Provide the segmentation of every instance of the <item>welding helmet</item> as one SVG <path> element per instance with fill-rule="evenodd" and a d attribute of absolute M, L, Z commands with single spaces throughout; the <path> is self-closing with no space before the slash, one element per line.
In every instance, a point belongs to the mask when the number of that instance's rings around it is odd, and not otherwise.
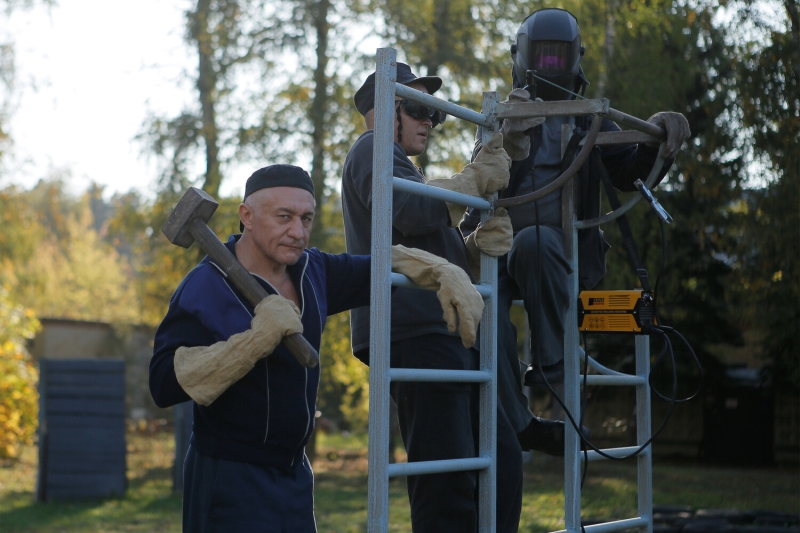
<path fill-rule="evenodd" d="M 566 10 L 555 8 L 548 8 L 534 12 L 521 24 L 516 36 L 516 41 L 511 48 L 513 59 L 513 80 L 515 88 L 525 87 L 527 70 L 536 71 L 536 75 L 558 86 L 554 86 L 541 80 L 536 80 L 536 96 L 546 101 L 573 99 L 572 95 L 557 87 L 578 93 L 584 90 L 587 83 L 579 63 L 585 49 L 581 45 L 580 32 L 577 19 Z"/>

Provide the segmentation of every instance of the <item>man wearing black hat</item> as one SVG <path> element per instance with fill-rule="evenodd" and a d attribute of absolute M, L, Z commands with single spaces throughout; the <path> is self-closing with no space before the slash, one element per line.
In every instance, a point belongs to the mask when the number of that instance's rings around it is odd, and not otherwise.
<path fill-rule="evenodd" d="M 194 422 L 190 446 L 184 465 L 183 532 L 254 531 L 312 533 L 316 531 L 313 510 L 313 475 L 303 449 L 313 429 L 319 368 L 303 368 L 280 342 L 286 335 L 301 333 L 317 351 L 327 316 L 369 303 L 370 257 L 366 255 L 332 254 L 306 248 L 313 220 L 315 203 L 311 178 L 303 169 L 289 165 L 274 165 L 257 170 L 247 181 L 244 200 L 239 207 L 242 235 L 233 235 L 225 245 L 270 295 L 254 308 L 229 281 L 219 266 L 207 257 L 186 276 L 171 299 L 168 311 L 156 333 L 150 369 L 150 390 L 156 404 L 162 408 L 194 399 Z M 467 275 L 445 262 L 429 265 L 439 259 L 396 246 L 393 250 L 393 269 L 442 292 L 461 309 L 462 334 L 472 342 L 483 303 Z M 419 275 L 421 260 L 436 279 Z"/>
<path fill-rule="evenodd" d="M 410 462 L 473 457 L 477 456 L 478 392 L 475 384 L 443 383 L 391 382 L 391 395 L 397 405 L 401 433 Z M 471 343 L 462 343 L 449 328 L 433 294 L 399 287 L 392 295 L 391 324 L 391 366 L 395 368 L 430 368 L 473 370 L 478 368 L 478 353 Z M 413 531 L 417 533 L 477 531 L 477 473 L 472 471 L 413 476 L 407 479 Z M 469 272 L 468 257 L 464 242 L 455 227 L 464 213 L 464 209 L 421 196 L 395 191 L 393 195 L 392 222 L 392 243 L 430 252 Z M 371 210 L 375 77 L 374 72 L 366 80 L 354 97 L 356 108 L 365 118 L 367 129 L 352 146 L 345 160 L 342 183 L 342 197 L 347 249 L 352 254 L 369 253 L 371 245 Z M 393 151 L 393 176 L 417 182 L 427 181 L 409 158 L 424 152 L 430 129 L 445 120 L 442 113 L 407 100 L 396 99 L 395 141 Z M 522 499 L 521 450 L 502 408 L 498 405 L 497 504 L 497 532 L 517 532 Z M 449 180 L 431 180 L 430 184 L 479 196 L 493 192 L 505 186 L 510 160 L 501 147 L 502 139 L 498 136 L 482 154 L 480 163 L 468 168 Z M 368 365 L 369 355 L 369 308 L 358 308 L 351 311 L 352 344 L 355 355 Z M 397 82 L 429 94 L 435 93 L 443 84 L 439 77 L 416 77 L 407 64 L 397 63 Z"/>

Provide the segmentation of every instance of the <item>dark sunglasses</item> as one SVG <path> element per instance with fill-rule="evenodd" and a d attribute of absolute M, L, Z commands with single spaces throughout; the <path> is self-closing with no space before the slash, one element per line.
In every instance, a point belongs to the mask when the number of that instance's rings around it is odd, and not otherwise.
<path fill-rule="evenodd" d="M 407 115 L 417 120 L 423 120 L 427 119 L 431 120 L 433 128 L 444 122 L 446 118 L 446 114 L 443 112 L 406 99 L 402 99 L 394 101 L 400 105 Z"/>

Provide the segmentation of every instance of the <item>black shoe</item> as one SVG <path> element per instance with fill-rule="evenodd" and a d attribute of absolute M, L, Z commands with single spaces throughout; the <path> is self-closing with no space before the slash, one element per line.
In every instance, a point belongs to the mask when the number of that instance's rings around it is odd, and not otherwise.
<path fill-rule="evenodd" d="M 545 365 L 542 367 L 532 364 L 528 366 L 524 376 L 524 385 L 529 386 L 546 385 L 542 376 L 542 372 L 550 385 L 561 384 L 564 380 L 564 364 L 563 359 L 552 365 Z"/>
<path fill-rule="evenodd" d="M 539 451 L 549 455 L 558 456 L 564 456 L 565 425 L 563 421 L 554 421 L 534 416 L 528 426 L 521 432 L 516 435 L 523 451 Z M 591 436 L 591 432 L 586 426 L 581 426 L 581 431 L 584 438 L 588 440 Z M 583 442 L 580 449 L 584 449 Z"/>

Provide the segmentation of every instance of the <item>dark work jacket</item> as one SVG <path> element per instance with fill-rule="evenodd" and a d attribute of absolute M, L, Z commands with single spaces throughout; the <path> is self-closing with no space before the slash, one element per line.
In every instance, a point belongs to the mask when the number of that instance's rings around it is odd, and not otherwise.
<path fill-rule="evenodd" d="M 576 219 L 587 220 L 600 216 L 600 198 L 601 178 L 598 166 L 602 161 L 614 186 L 621 191 L 636 191 L 634 183 L 637 179 L 646 180 L 658 155 L 658 148 L 641 144 L 635 145 L 594 146 L 593 153 L 577 172 L 578 185 L 575 198 Z M 579 281 L 581 290 L 588 290 L 595 286 L 606 273 L 606 254 L 609 246 L 598 226 L 578 231 Z M 499 192 L 499 198 L 508 198 L 518 196 L 517 189 L 522 181 L 529 178 L 535 156 L 541 142 L 540 127 L 536 127 L 531 136 L 531 149 L 527 159 L 512 162 L 509 187 Z M 469 235 L 477 226 L 480 221 L 480 211 L 471 208 L 459 226 L 464 236 Z M 576 133 L 586 135 L 591 125 L 592 117 L 575 117 Z M 621 131 L 615 122 L 607 119 L 603 119 L 600 132 Z M 665 163 L 659 175 L 658 184 L 665 176 L 673 160 L 669 159 Z M 533 224 L 512 227 L 515 234 Z M 513 209 L 534 209 L 532 202 Z M 480 141 L 476 141 L 473 159 L 480 149 Z M 562 168 L 566 168 L 571 161 L 563 161 Z"/>
<path fill-rule="evenodd" d="M 385 213 L 392 221 L 391 243 L 426 251 L 445 259 L 470 273 L 465 245 L 459 231 L 449 226 L 449 214 L 445 202 L 410 193 L 393 191 L 392 213 Z M 342 177 L 342 203 L 347 252 L 355 254 L 371 253 L 372 222 L 372 179 L 374 130 L 368 130 L 359 137 L 346 156 Z M 428 334 L 459 335 L 448 331 L 441 307 L 435 292 L 400 287 L 392 294 L 391 321 L 391 342 Z M 351 311 L 352 347 L 357 357 L 366 362 L 369 343 L 370 321 L 369 308 L 359 308 Z M 393 176 L 424 184 L 425 179 L 406 154 L 401 145 L 395 142 L 393 146 Z"/>
<path fill-rule="evenodd" d="M 203 454 L 215 458 L 289 469 L 299 460 L 313 428 L 320 367 L 309 369 L 299 364 L 283 345 L 279 345 L 268 357 L 260 359 L 251 371 L 232 385 L 209 406 L 194 405 L 192 444 Z M 179 347 L 209 346 L 249 329 L 254 308 L 207 256 L 184 279 L 172 297 L 168 311 L 155 335 L 153 356 L 150 363 L 150 391 L 158 407 L 167 407 L 191 400 L 178 383 L 174 368 L 174 354 Z M 288 268 L 301 302 L 303 335 L 318 352 L 326 317 L 369 302 L 370 258 L 366 256 L 332 255 L 311 248 L 305 251 L 298 262 Z M 261 277 L 254 276 L 270 295 L 276 290 Z M 225 245 L 235 254 L 234 242 L 241 236 L 235 235 Z"/>

